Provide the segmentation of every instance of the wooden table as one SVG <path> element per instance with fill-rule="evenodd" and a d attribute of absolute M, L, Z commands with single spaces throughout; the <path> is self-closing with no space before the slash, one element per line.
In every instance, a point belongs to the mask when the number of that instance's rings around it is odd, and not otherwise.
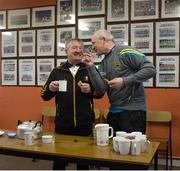
<path fill-rule="evenodd" d="M 112 169 L 148 169 L 154 157 L 155 159 L 155 169 L 157 169 L 157 149 L 160 143 L 156 142 L 151 142 L 148 151 L 137 156 L 127 155 L 128 156 L 123 156 L 113 151 L 112 142 L 107 146 L 97 146 L 95 140 L 91 137 L 71 136 L 65 135 L 61 135 L 50 133 L 54 135 L 55 139 L 55 142 L 51 144 L 43 144 L 41 139 L 37 140 L 34 140 L 34 144 L 30 146 L 24 144 L 24 140 L 21 140 L 17 138 L 8 138 L 7 135 L 0 136 L 0 153 L 2 154 L 19 156 L 26 157 L 36 158 L 48 160 L 52 160 L 59 159 L 63 161 L 70 162 L 75 162 L 94 165 L 106 167 L 110 167 Z"/>

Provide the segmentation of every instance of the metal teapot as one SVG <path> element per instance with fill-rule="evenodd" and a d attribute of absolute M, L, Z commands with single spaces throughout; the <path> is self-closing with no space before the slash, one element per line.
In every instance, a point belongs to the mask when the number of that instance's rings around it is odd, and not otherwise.
<path fill-rule="evenodd" d="M 27 132 L 33 132 L 33 135 L 34 139 L 37 139 L 42 137 L 42 130 L 43 132 L 42 122 L 40 121 L 31 121 L 31 120 L 23 122 L 19 120 L 18 119 L 17 133 L 17 137 L 21 139 L 24 139 L 24 133 Z"/>

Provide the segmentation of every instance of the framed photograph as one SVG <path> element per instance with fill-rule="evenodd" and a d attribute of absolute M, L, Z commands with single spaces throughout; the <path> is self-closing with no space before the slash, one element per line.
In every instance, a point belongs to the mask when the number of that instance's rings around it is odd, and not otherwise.
<path fill-rule="evenodd" d="M 19 56 L 35 56 L 35 30 L 25 30 L 23 31 L 19 31 Z"/>
<path fill-rule="evenodd" d="M 76 1 L 74 0 L 57 0 L 57 25 L 64 25 L 75 24 L 75 11 L 76 3 L 75 5 Z"/>
<path fill-rule="evenodd" d="M 163 18 L 167 18 L 180 17 L 180 1 L 178 0 L 161 0 L 161 17 Z"/>
<path fill-rule="evenodd" d="M 78 16 L 83 16 L 94 15 L 105 14 L 105 0 L 79 0 L 78 3 Z"/>
<path fill-rule="evenodd" d="M 17 60 L 2 60 L 2 73 L 1 71 L 2 75 L 2 85 L 17 85 Z"/>
<path fill-rule="evenodd" d="M 57 59 L 56 62 L 56 66 L 59 66 L 65 63 L 66 63 L 67 59 L 66 57 L 66 59 L 64 58 L 62 59 Z"/>
<path fill-rule="evenodd" d="M 157 71 L 156 80 L 156 86 L 159 87 L 179 87 L 179 56 L 156 56 L 156 67 Z"/>
<path fill-rule="evenodd" d="M 98 18 L 94 18 L 78 19 L 78 37 L 81 39 L 90 39 L 92 34 L 96 31 L 100 29 L 104 29 L 105 28 L 105 24 L 104 17 L 100 17 Z"/>
<path fill-rule="evenodd" d="M 35 85 L 35 59 L 20 59 L 19 62 L 19 85 Z"/>
<path fill-rule="evenodd" d="M 74 38 L 76 37 L 75 32 L 75 27 L 68 27 L 64 28 L 57 28 L 57 37 L 56 35 L 57 39 L 57 56 L 66 56 L 65 49 L 65 42 L 69 39 Z"/>
<path fill-rule="evenodd" d="M 101 62 L 104 58 L 104 55 L 97 55 L 96 53 L 90 52 L 92 53 L 94 62 L 97 63 Z M 92 46 L 91 42 L 84 42 L 84 50 L 88 52 L 89 52 L 89 48 L 90 50 Z"/>
<path fill-rule="evenodd" d="M 37 59 L 37 84 L 40 85 L 44 85 L 46 81 L 49 76 L 50 72 L 53 70 L 54 66 L 54 59 Z"/>
<path fill-rule="evenodd" d="M 131 24 L 131 46 L 132 46 L 140 50 L 141 52 L 146 53 L 153 53 L 153 23 L 151 22 L 149 23 L 141 23 Z"/>
<path fill-rule="evenodd" d="M 54 55 L 55 37 L 54 29 L 43 29 L 41 30 L 37 30 L 37 56 L 52 56 Z"/>
<path fill-rule="evenodd" d="M 153 78 L 151 78 L 149 79 L 144 82 L 143 83 L 144 87 L 153 87 Z M 154 63 L 153 56 L 146 56 L 146 57 L 150 62 Z"/>
<path fill-rule="evenodd" d="M 118 21 L 122 21 L 126 20 L 124 21 L 128 20 L 128 8 L 129 10 L 128 2 L 130 1 L 124 0 L 108 0 L 108 5 L 107 20 L 109 22 Z"/>
<path fill-rule="evenodd" d="M 0 30 L 5 29 L 6 29 L 6 11 L 0 11 Z"/>
<path fill-rule="evenodd" d="M 170 21 L 168 22 L 156 22 L 156 52 L 168 53 L 175 52 L 179 52 L 179 21 Z"/>
<path fill-rule="evenodd" d="M 32 11 L 32 26 L 35 27 L 51 26 L 54 26 L 55 24 L 55 7 L 53 6 L 49 6 L 47 7 L 43 7 L 33 8 Z"/>
<path fill-rule="evenodd" d="M 30 9 L 19 9 L 17 10 L 8 10 L 8 29 L 21 28 L 26 28 L 30 27 Z"/>
<path fill-rule="evenodd" d="M 6 32 L 2 32 L 2 57 L 16 57 L 17 55 L 17 31 L 4 31 Z"/>
<path fill-rule="evenodd" d="M 129 42 L 128 38 L 129 40 L 128 34 L 129 36 L 128 32 L 129 28 L 128 30 L 128 24 L 117 24 L 113 25 L 107 25 L 107 31 L 108 29 L 113 36 L 115 41 L 121 44 L 128 45 L 128 40 Z"/>
<path fill-rule="evenodd" d="M 138 20 L 153 19 L 157 19 L 159 15 L 158 11 L 159 7 L 159 1 L 155 0 L 132 0 L 131 3 L 131 19 L 134 20 Z"/>

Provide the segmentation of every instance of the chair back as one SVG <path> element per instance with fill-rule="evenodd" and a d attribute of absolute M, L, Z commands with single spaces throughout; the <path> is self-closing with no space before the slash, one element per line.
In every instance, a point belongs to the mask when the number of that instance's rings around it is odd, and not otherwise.
<path fill-rule="evenodd" d="M 167 111 L 147 111 L 147 121 L 150 122 L 171 122 L 172 118 L 172 116 L 171 112 Z"/>
<path fill-rule="evenodd" d="M 164 152 L 166 159 L 166 168 L 168 171 L 168 156 L 170 156 L 170 165 L 172 168 L 172 113 L 169 111 L 147 111 L 147 122 L 150 127 L 149 129 L 147 126 L 148 139 L 151 139 L 149 140 L 160 142 L 160 146 L 158 148 L 158 154 L 161 154 L 161 156 Z M 154 128 L 156 129 L 153 129 Z"/>
<path fill-rule="evenodd" d="M 56 113 L 56 108 L 54 107 L 48 106 L 44 106 L 46 107 L 43 107 L 41 111 L 42 119 L 42 124 L 44 121 L 44 116 L 55 117 Z"/>

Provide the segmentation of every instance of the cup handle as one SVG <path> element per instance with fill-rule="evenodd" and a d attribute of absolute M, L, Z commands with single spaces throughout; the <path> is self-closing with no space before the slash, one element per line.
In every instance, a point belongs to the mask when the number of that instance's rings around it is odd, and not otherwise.
<path fill-rule="evenodd" d="M 111 134 L 109 137 L 110 138 L 114 137 L 113 136 L 113 128 L 111 127 L 109 127 Z"/>
<path fill-rule="evenodd" d="M 150 141 L 148 140 L 146 140 L 145 147 L 146 151 L 147 150 L 150 144 Z"/>

